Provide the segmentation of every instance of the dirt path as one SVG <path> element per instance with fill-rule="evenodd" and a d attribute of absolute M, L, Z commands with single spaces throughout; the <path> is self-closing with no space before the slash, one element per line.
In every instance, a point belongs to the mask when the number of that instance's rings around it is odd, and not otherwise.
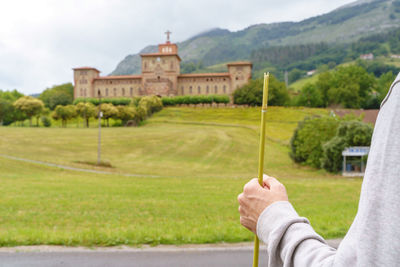
<path fill-rule="evenodd" d="M 160 178 L 161 176 L 152 175 L 138 174 L 129 174 L 125 173 L 111 172 L 99 170 L 95 170 L 80 168 L 63 165 L 52 163 L 34 160 L 23 158 L 11 156 L 3 154 L 0 154 L 0 157 L 13 160 L 31 163 L 46 166 L 59 168 L 67 170 L 82 172 L 100 174 L 113 175 L 117 175 L 131 177 L 141 177 Z"/>

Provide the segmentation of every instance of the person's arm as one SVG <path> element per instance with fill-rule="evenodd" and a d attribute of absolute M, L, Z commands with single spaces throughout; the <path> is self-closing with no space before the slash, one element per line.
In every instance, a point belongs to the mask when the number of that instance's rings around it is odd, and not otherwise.
<path fill-rule="evenodd" d="M 288 201 L 285 187 L 273 177 L 266 177 L 264 180 L 264 186 L 262 187 L 258 184 L 258 180 L 254 179 L 245 185 L 243 193 L 238 196 L 240 217 L 241 223 L 247 228 L 257 234 L 260 239 L 267 245 L 267 249 L 269 266 L 306 266 L 310 267 L 315 266 L 332 266 L 336 250 L 328 246 L 322 237 L 317 234 L 310 225 L 307 219 L 299 216 Z"/>

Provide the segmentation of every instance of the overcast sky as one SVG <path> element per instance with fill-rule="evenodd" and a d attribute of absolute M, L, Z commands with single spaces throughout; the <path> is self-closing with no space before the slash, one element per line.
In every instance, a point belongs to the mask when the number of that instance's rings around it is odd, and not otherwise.
<path fill-rule="evenodd" d="M 165 41 L 164 31 L 168 29 L 172 31 L 171 41 L 176 42 L 183 41 L 196 34 L 215 27 L 225 28 L 235 32 L 254 24 L 287 21 L 299 21 L 309 17 L 325 13 L 354 0 L 195 0 L 33 0 L 0 0 L 0 89 L 5 90 L 17 89 L 26 94 L 38 93 L 53 85 L 72 81 L 72 67 L 91 66 L 98 68 L 104 76 L 111 72 L 122 59 L 129 54 L 137 53 L 147 45 L 160 43 Z"/>

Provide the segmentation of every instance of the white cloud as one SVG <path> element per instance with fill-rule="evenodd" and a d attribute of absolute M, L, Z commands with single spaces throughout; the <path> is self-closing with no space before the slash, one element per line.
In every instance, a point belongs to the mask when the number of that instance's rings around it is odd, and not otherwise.
<path fill-rule="evenodd" d="M 146 1 L 140 0 L 64 0 L 6 1 L 0 0 L 0 89 L 7 90 L 15 88 L 27 94 L 37 93 L 55 84 L 72 81 L 72 67 L 91 65 L 101 70 L 105 75 L 114 69 L 117 63 L 127 55 L 139 52 L 145 46 L 162 42 L 166 38 L 163 34 L 167 28 L 173 32 L 172 41 L 182 41 L 202 31 L 216 27 L 239 30 L 253 24 L 283 21 L 296 21 L 327 12 L 353 0 L 339 0 L 335 1 L 323 0 L 290 0 L 286 1 L 270 0 L 251 0 L 247 1 L 231 0 L 195 0 L 150 0 Z"/>

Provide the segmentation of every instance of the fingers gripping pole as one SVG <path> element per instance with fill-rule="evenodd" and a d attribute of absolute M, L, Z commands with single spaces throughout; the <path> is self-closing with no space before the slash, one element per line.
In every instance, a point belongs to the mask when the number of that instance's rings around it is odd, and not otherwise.
<path fill-rule="evenodd" d="M 263 185 L 263 174 L 264 172 L 263 167 L 264 163 L 265 141 L 265 134 L 266 116 L 268 97 L 269 75 L 269 73 L 265 74 L 264 72 L 264 78 L 263 95 L 261 115 L 260 138 L 259 152 L 258 169 L 258 178 L 260 185 Z M 256 234 L 255 237 L 254 246 L 253 263 L 253 267 L 258 267 L 259 251 L 259 240 Z"/>

